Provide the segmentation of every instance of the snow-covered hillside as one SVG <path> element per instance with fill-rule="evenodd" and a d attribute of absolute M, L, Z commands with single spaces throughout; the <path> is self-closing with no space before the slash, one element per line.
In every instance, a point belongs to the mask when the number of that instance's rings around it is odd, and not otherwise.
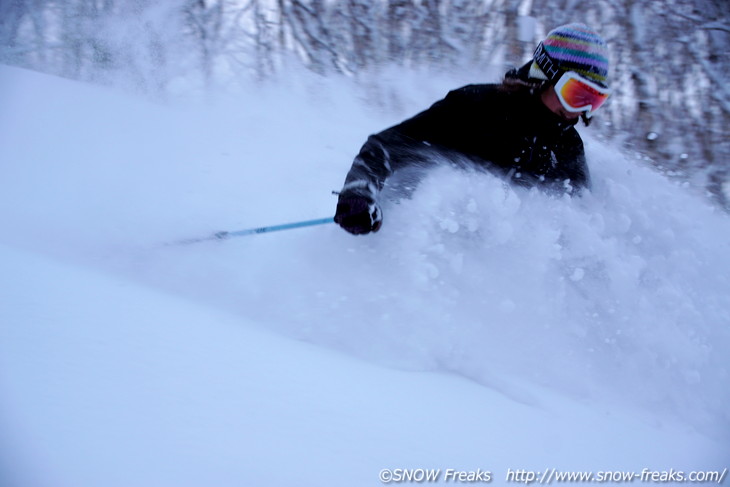
<path fill-rule="evenodd" d="M 595 191 L 580 200 L 565 200 L 507 187 L 492 176 L 441 168 L 429 173 L 411 198 L 386 202 L 384 228 L 376 235 L 355 238 L 332 225 L 191 245 L 167 244 L 216 232 L 332 216 L 337 189 L 365 136 L 421 109 L 455 85 L 443 81 L 394 83 L 398 109 L 375 107 L 343 81 L 299 80 L 197 103 L 153 104 L 99 88 L 0 66 L 0 467 L 3 485 L 27 486 L 378 485 L 381 468 L 490 470 L 495 486 L 504 484 L 509 470 L 722 470 L 730 465 L 730 415 L 727 408 L 730 365 L 730 223 L 726 214 L 711 209 L 702 198 L 585 135 Z"/>

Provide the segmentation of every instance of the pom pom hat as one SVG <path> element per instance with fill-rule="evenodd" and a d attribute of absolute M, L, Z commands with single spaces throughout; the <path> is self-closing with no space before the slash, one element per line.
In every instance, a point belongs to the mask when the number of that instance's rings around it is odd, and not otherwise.
<path fill-rule="evenodd" d="M 584 24 L 576 23 L 571 23 L 552 30 L 542 42 L 538 44 L 530 70 L 529 77 L 555 82 L 566 72 L 574 72 L 582 77 L 603 87 L 607 87 L 607 79 L 609 62 L 606 43 L 594 30 Z"/>

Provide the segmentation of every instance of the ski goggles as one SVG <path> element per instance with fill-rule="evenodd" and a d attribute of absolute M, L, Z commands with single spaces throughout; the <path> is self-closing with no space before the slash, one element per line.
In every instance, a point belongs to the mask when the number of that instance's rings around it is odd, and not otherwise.
<path fill-rule="evenodd" d="M 555 91 L 559 100 L 565 109 L 570 112 L 585 112 L 585 116 L 590 118 L 596 110 L 601 107 L 608 98 L 611 92 L 611 90 L 581 77 L 574 72 L 568 71 L 563 74 L 558 80 L 555 85 Z"/>

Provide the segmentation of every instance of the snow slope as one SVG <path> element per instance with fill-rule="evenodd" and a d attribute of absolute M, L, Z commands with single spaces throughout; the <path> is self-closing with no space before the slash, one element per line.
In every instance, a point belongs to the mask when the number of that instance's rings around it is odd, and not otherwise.
<path fill-rule="evenodd" d="M 723 469 L 730 463 L 728 401 L 730 223 L 699 197 L 586 136 L 595 190 L 578 202 L 508 188 L 490 175 L 439 169 L 429 173 L 411 199 L 388 201 L 381 233 L 356 239 L 332 225 L 188 246 L 164 244 L 211 233 L 332 215 L 335 200 L 328 192 L 338 188 L 363 137 L 427 105 L 452 85 L 438 79 L 423 87 L 400 78 L 394 85 L 401 106 L 391 110 L 362 103 L 369 98 L 341 81 L 299 79 L 202 104 L 152 104 L 102 89 L 0 66 L 0 269 L 3 275 L 0 312 L 0 473 L 20 485 L 377 485 L 380 468 L 411 467 L 492 471 L 499 486 L 510 468 L 595 470 Z"/>

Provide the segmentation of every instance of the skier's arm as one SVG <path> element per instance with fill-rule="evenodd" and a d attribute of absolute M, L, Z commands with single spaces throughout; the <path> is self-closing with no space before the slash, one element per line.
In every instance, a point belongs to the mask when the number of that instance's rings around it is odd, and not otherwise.
<path fill-rule="evenodd" d="M 339 195 L 335 218 L 335 222 L 349 232 L 355 234 L 365 234 L 379 229 L 382 221 L 382 212 L 378 203 L 378 195 L 382 189 L 387 178 L 396 170 L 414 160 L 403 156 L 419 143 L 401 134 L 397 126 L 377 134 L 370 136 L 356 157 L 346 177 L 345 183 Z"/>
<path fill-rule="evenodd" d="M 432 164 L 434 159 L 426 154 L 433 144 L 448 144 L 452 137 L 460 132 L 462 119 L 459 115 L 468 101 L 463 88 L 450 92 L 447 97 L 410 119 L 377 134 L 370 136 L 356 157 L 346 178 L 338 200 L 335 221 L 347 231 L 354 234 L 363 234 L 379 230 L 382 220 L 382 212 L 378 204 L 378 196 L 388 178 L 399 169 L 410 166 Z"/>
<path fill-rule="evenodd" d="M 399 125 L 370 136 L 355 158 L 346 178 L 341 194 L 363 195 L 376 199 L 386 180 L 397 170 L 417 162 L 419 150 L 423 148 L 423 142 L 404 135 Z"/>
<path fill-rule="evenodd" d="M 352 195 L 366 196 L 376 200 L 387 178 L 399 169 L 410 166 L 427 164 L 431 160 L 423 153 L 434 144 L 441 144 L 453 138 L 459 130 L 459 125 L 463 117 L 459 116 L 466 101 L 463 88 L 449 93 L 446 98 L 434 104 L 430 108 L 395 126 L 369 137 L 354 160 L 350 170 L 347 175 L 341 193 L 347 196 Z"/>

